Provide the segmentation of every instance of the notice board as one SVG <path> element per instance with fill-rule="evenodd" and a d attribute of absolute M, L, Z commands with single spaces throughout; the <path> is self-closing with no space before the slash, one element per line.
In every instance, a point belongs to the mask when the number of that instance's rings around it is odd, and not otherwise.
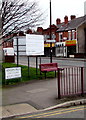
<path fill-rule="evenodd" d="M 12 79 L 17 78 L 21 78 L 21 67 L 14 67 L 12 68 L 5 68 L 5 79 Z"/>
<path fill-rule="evenodd" d="M 34 56 L 39 55 L 44 55 L 44 36 L 42 35 L 26 34 L 26 55 L 28 56 L 32 56 L 30 55 Z"/>

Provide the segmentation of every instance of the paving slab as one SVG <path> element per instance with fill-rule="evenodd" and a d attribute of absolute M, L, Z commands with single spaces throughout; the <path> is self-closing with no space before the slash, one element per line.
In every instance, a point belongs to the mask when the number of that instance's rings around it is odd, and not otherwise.
<path fill-rule="evenodd" d="M 23 104 L 18 104 L 5 106 L 0 107 L 0 110 L 2 110 L 2 115 L 0 117 L 1 118 L 11 117 L 12 116 L 24 114 L 32 112 L 36 112 L 38 110 L 36 109 L 30 105 L 26 103 L 21 103 Z"/>

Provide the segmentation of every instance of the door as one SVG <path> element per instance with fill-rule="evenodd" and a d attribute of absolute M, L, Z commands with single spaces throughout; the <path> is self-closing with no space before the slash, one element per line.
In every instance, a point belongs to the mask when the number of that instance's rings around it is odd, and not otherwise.
<path fill-rule="evenodd" d="M 69 55 L 74 55 L 75 52 L 76 54 L 76 46 L 68 46 L 67 49 L 67 57 L 69 57 Z"/>
<path fill-rule="evenodd" d="M 85 57 L 86 55 L 86 28 L 84 29 L 85 33 Z"/>

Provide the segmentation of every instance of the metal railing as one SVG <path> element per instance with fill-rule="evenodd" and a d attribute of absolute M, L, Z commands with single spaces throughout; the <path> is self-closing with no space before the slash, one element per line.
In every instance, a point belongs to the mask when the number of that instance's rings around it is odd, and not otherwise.
<path fill-rule="evenodd" d="M 62 68 L 64 69 L 60 68 L 58 70 L 58 98 L 61 98 L 61 96 L 65 96 L 77 94 L 82 94 L 83 95 L 84 94 L 83 85 L 84 77 L 83 72 L 84 74 L 84 68 L 82 67 L 68 67 L 66 68 Z"/>

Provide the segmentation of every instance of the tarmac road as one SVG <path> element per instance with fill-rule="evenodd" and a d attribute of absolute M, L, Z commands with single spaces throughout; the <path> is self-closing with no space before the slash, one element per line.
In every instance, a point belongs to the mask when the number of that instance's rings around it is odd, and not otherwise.
<path fill-rule="evenodd" d="M 86 60 L 82 59 L 74 58 L 61 58 L 53 57 L 52 60 L 53 62 L 57 62 L 59 67 L 73 66 L 77 66 L 82 67 L 80 66 L 86 67 Z M 28 59 L 26 56 L 21 56 L 23 57 L 19 57 L 19 64 L 28 65 Z M 36 67 L 36 57 L 30 57 L 29 59 L 30 59 L 29 63 L 30 61 L 30 66 L 32 67 Z M 50 58 L 48 57 L 41 57 L 41 63 L 49 63 L 50 62 Z M 40 57 L 38 57 L 38 67 L 40 63 Z M 15 60 L 16 60 L 16 59 L 15 58 Z"/>
<path fill-rule="evenodd" d="M 16 117 L 14 117 L 18 119 L 19 117 L 19 119 L 30 118 L 69 118 L 68 120 L 70 120 L 70 118 L 80 118 L 84 118 L 85 117 L 85 113 L 84 115 L 86 108 L 86 106 L 72 106 L 74 107 L 64 108 L 56 109 L 47 111 L 39 112 L 37 112 L 29 114 Z"/>

